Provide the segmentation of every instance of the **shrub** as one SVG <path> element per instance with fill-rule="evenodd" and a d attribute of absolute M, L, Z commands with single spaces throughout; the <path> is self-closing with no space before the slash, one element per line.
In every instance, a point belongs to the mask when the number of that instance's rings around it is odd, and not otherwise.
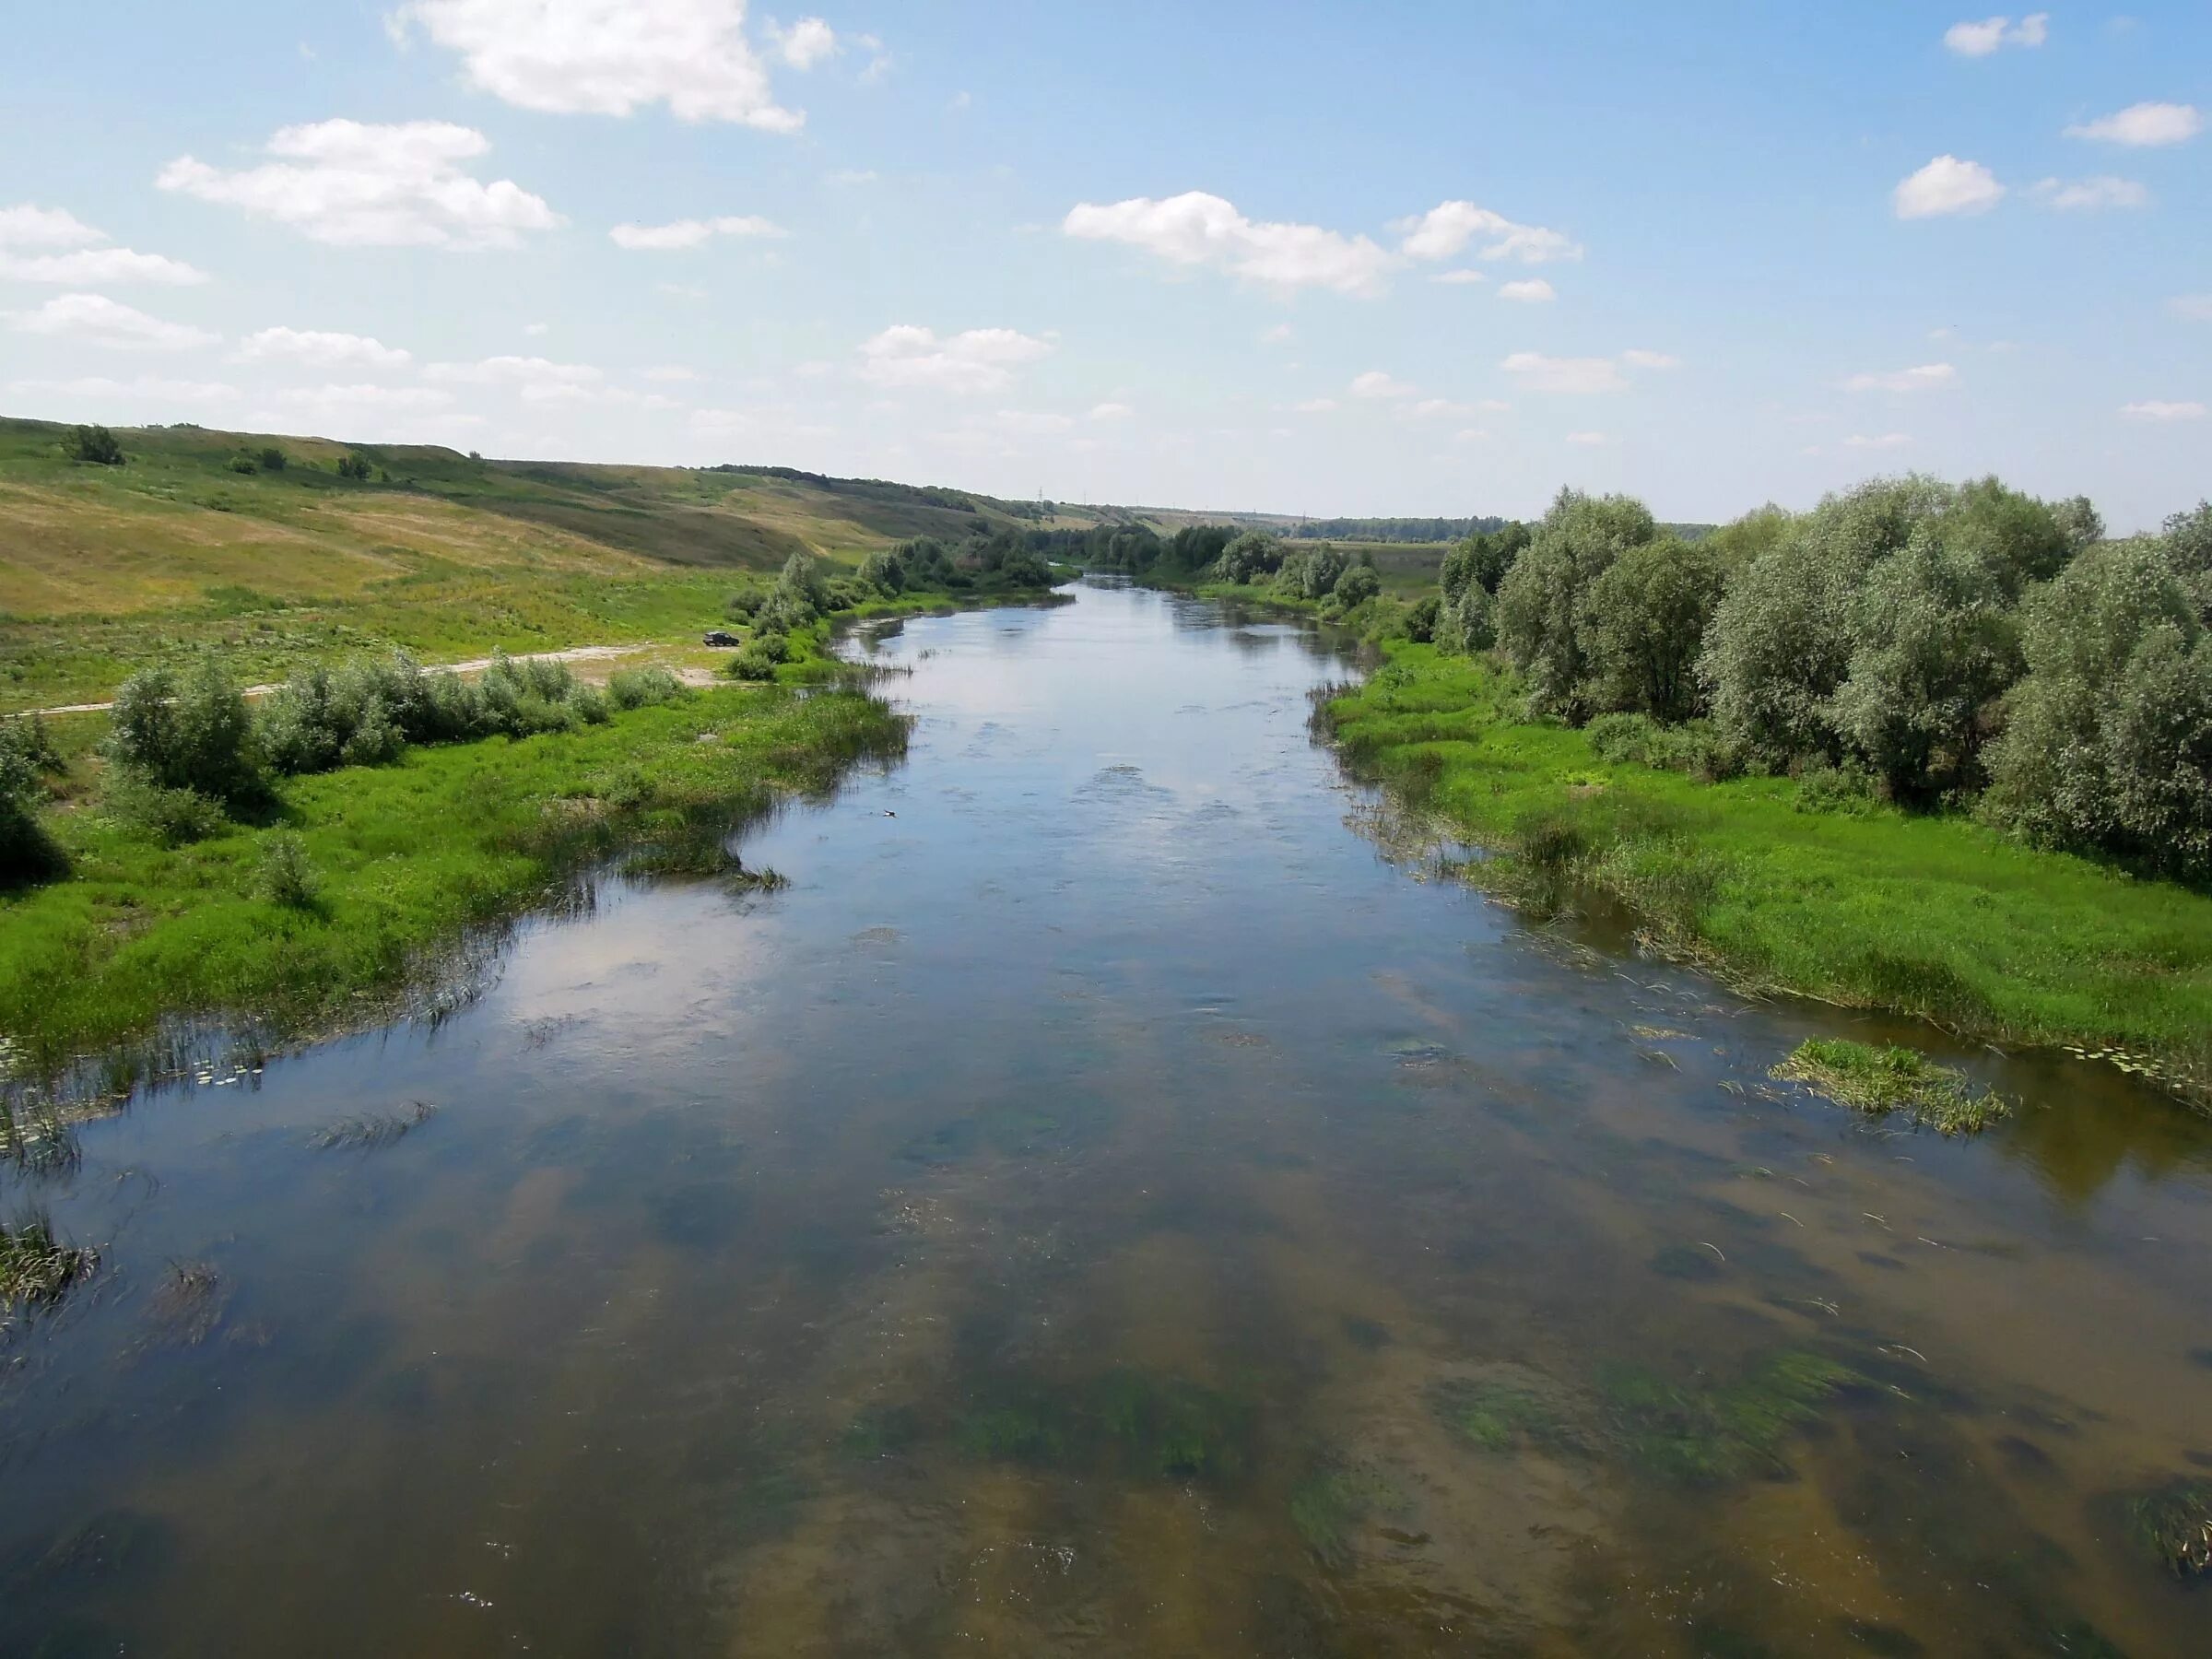
<path fill-rule="evenodd" d="M 258 472 L 259 467 L 254 456 L 241 453 L 231 458 L 229 469 L 235 474 L 245 475 L 253 475 Z"/>
<path fill-rule="evenodd" d="M 1344 609 L 1349 609 L 1380 594 L 1381 583 L 1379 573 L 1369 564 L 1356 564 L 1347 569 L 1336 580 L 1331 594 Z"/>
<path fill-rule="evenodd" d="M 771 629 L 764 629 L 744 643 L 731 659 L 729 672 L 735 678 L 743 680 L 773 680 L 776 677 L 776 665 L 791 656 L 791 641 Z"/>
<path fill-rule="evenodd" d="M 1254 529 L 1238 536 L 1224 548 L 1213 567 L 1215 575 L 1223 582 L 1247 584 L 1280 571 L 1285 556 L 1282 544 L 1276 536 Z"/>
<path fill-rule="evenodd" d="M 258 464 L 262 472 L 276 473 L 285 471 L 288 465 L 288 457 L 283 450 L 275 446 L 266 446 L 258 453 Z"/>
<path fill-rule="evenodd" d="M 1347 569 L 1347 560 L 1340 551 L 1333 547 L 1324 546 L 1307 554 L 1299 573 L 1300 595 L 1309 600 L 1320 600 L 1335 593 L 1338 581 Z"/>
<path fill-rule="evenodd" d="M 1430 643 L 1436 640 L 1442 604 L 1439 594 L 1428 594 L 1414 603 L 1406 612 L 1404 621 L 1406 635 L 1410 641 L 1419 643 Z"/>
<path fill-rule="evenodd" d="M 265 793 L 251 713 L 241 691 L 218 661 L 204 658 L 186 679 L 165 668 L 144 670 L 127 679 L 116 694 L 106 752 L 112 763 L 164 790 L 189 790 L 230 808 L 254 801 Z"/>
<path fill-rule="evenodd" d="M 220 803 L 189 788 L 165 787 L 127 768 L 112 769 L 102 784 L 102 804 L 107 814 L 124 828 L 171 849 L 208 839 L 231 827 Z"/>
<path fill-rule="evenodd" d="M 371 478 L 373 468 L 368 457 L 357 454 L 349 454 L 339 459 L 335 469 L 338 477 L 350 480 L 365 482 Z"/>
<path fill-rule="evenodd" d="M 653 666 L 645 668 L 622 670 L 611 676 L 606 688 L 606 696 L 615 708 L 625 711 L 677 700 L 685 695 L 684 688 L 676 676 L 665 667 Z"/>
<path fill-rule="evenodd" d="M 80 425 L 74 428 L 65 446 L 68 458 L 82 465 L 123 465 L 126 459 L 112 431 L 103 426 Z"/>
<path fill-rule="evenodd" d="M 265 838 L 262 846 L 257 887 L 263 898 L 288 909 L 312 910 L 320 902 L 321 880 L 300 837 L 288 831 L 275 831 Z"/>
<path fill-rule="evenodd" d="M 47 769 L 52 754 L 41 724 L 18 720 L 0 723 L 0 887 L 16 886 L 50 878 L 65 869 L 65 859 L 41 823 L 39 813 L 47 794 L 41 773 Z"/>

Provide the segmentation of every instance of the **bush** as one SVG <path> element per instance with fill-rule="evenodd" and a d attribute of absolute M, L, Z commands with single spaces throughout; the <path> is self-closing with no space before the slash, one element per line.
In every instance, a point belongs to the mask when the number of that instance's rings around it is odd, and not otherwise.
<path fill-rule="evenodd" d="M 765 629 L 755 633 L 733 657 L 728 671 L 735 678 L 749 681 L 767 681 L 774 679 L 776 666 L 788 659 L 789 653 L 788 641 L 783 633 L 771 629 Z"/>
<path fill-rule="evenodd" d="M 626 711 L 678 700 L 685 695 L 684 688 L 676 676 L 664 666 L 618 671 L 610 677 L 606 689 L 607 698 L 616 709 Z"/>
<path fill-rule="evenodd" d="M 321 880 L 300 837 L 288 831 L 276 831 L 265 838 L 262 846 L 257 886 L 261 895 L 271 902 L 294 910 L 312 910 L 320 902 Z"/>
<path fill-rule="evenodd" d="M 191 791 L 232 809 L 262 798 L 266 794 L 251 714 L 242 694 L 218 661 L 205 658 L 185 680 L 165 667 L 145 670 L 129 677 L 116 694 L 106 752 L 112 763 L 160 789 Z"/>
<path fill-rule="evenodd" d="M 1716 782 L 1735 775 L 1742 770 L 1739 762 L 1710 721 L 1694 720 L 1677 724 L 1662 724 L 1642 712 L 1607 712 L 1594 716 L 1584 729 L 1594 751 L 1608 762 L 1635 764 L 1683 772 L 1705 782 Z"/>
<path fill-rule="evenodd" d="M 1238 536 L 1222 550 L 1213 568 L 1217 579 L 1232 583 L 1248 584 L 1279 571 L 1285 557 L 1282 544 L 1277 538 L 1265 532 L 1253 530 Z"/>
<path fill-rule="evenodd" d="M 42 725 L 32 721 L 12 720 L 0 723 L 0 887 L 12 887 L 50 878 L 65 869 L 65 859 L 39 818 L 47 793 L 41 773 L 50 769 L 52 754 Z"/>
<path fill-rule="evenodd" d="M 258 462 L 261 471 L 268 473 L 277 473 L 286 470 L 288 465 L 288 457 L 283 450 L 275 446 L 266 446 L 259 452 Z"/>
<path fill-rule="evenodd" d="M 108 816 L 126 829 L 171 849 L 211 838 L 231 828 L 221 804 L 192 789 L 163 786 L 129 769 L 116 768 L 109 772 L 102 785 L 102 806 Z"/>
<path fill-rule="evenodd" d="M 233 474 L 253 475 L 258 472 L 259 467 L 254 456 L 242 453 L 232 457 L 229 465 Z"/>
<path fill-rule="evenodd" d="M 349 454 L 339 459 L 335 468 L 338 477 L 363 482 L 370 480 L 373 469 L 372 465 L 367 457 L 357 454 Z"/>
<path fill-rule="evenodd" d="M 80 425 L 74 428 L 65 446 L 68 458 L 82 465 L 123 465 L 126 459 L 112 431 L 103 426 Z"/>
<path fill-rule="evenodd" d="M 1718 560 L 1705 548 L 1670 537 L 1629 547 L 1592 583 L 1586 598 L 1593 703 L 1608 709 L 1640 712 L 1664 722 L 1679 723 L 1700 712 L 1703 699 L 1695 670 L 1707 626 L 1722 594 L 1722 571 Z"/>
<path fill-rule="evenodd" d="M 1343 608 L 1347 610 L 1380 594 L 1381 583 L 1379 574 L 1370 564 L 1356 564 L 1346 570 L 1336 580 L 1331 594 Z"/>
<path fill-rule="evenodd" d="M 1442 605 L 1439 594 L 1428 594 L 1415 602 L 1405 613 L 1404 625 L 1406 638 L 1417 643 L 1430 643 L 1436 639 Z"/>

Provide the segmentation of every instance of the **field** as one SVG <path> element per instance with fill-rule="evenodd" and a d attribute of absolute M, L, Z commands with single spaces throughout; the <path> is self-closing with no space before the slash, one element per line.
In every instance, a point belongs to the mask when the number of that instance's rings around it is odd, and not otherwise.
<path fill-rule="evenodd" d="M 1707 962 L 1747 987 L 1793 991 L 1850 1006 L 1891 1007 L 2000 1040 L 2105 1049 L 2197 1100 L 2212 1099 L 2212 896 L 2066 854 L 2034 850 L 1968 818 L 1916 816 L 1866 801 L 1843 811 L 1815 803 L 1792 778 L 1747 777 L 1709 785 L 1681 773 L 1602 760 L 1581 731 L 1526 719 L 1517 686 L 1485 664 L 1401 642 L 1384 669 L 1329 706 L 1324 719 L 1355 767 L 1399 788 L 1495 855 L 1470 872 L 1508 897 L 1539 911 L 1559 902 L 1568 883 L 1606 893 L 1632 911 L 1654 947 Z"/>
<path fill-rule="evenodd" d="M 0 419 L 0 712 L 100 700 L 137 665 L 199 648 L 219 649 L 242 678 L 266 682 L 301 662 L 400 645 L 433 661 L 600 643 L 682 639 L 718 623 L 729 586 L 747 572 L 771 572 L 801 548 L 850 566 L 872 551 L 922 535 L 958 542 L 972 531 L 1032 523 L 1024 508 L 959 492 L 783 473 L 480 461 L 441 448 L 358 445 L 178 428 L 123 431 L 124 466 L 76 465 L 64 457 L 64 427 Z M 234 472 L 233 461 L 275 447 L 288 458 L 282 471 Z M 349 453 L 371 463 L 371 480 L 342 479 L 335 468 Z"/>

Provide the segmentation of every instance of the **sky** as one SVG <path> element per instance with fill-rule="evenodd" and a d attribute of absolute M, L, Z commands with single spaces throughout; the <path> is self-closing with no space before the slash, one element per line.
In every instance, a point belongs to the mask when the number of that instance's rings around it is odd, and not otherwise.
<path fill-rule="evenodd" d="M 1243 4 L 1003 5 L 818 0 L 824 12 L 712 0 L 256 0 L 18 4 L 0 64 L 0 413 L 446 444 L 497 456 L 658 464 L 762 463 L 1065 500 L 1338 514 L 1535 514 L 1561 486 L 1639 494 L 1663 520 L 1724 520 L 1771 500 L 1796 508 L 1875 473 L 1987 474 L 2046 496 L 2088 493 L 2117 532 L 2148 527 L 2212 490 L 2212 6 L 2201 0 L 1994 16 L 1914 4 Z"/>

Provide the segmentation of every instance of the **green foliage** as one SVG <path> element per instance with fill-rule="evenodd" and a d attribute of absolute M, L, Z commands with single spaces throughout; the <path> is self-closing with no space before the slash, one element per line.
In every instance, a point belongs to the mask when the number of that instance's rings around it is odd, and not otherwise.
<path fill-rule="evenodd" d="M 1407 608 L 1404 620 L 1406 637 L 1416 643 L 1431 643 L 1436 637 L 1442 610 L 1442 602 L 1438 594 L 1428 594 L 1423 596 Z"/>
<path fill-rule="evenodd" d="M 1699 712 L 1703 699 L 1695 670 L 1707 626 L 1722 594 L 1723 572 L 1719 560 L 1704 544 L 1691 544 L 1669 537 L 1629 547 L 1592 582 L 1586 598 L 1592 686 L 1587 699 L 1598 707 L 1644 713 L 1663 722 L 1681 722 Z"/>
<path fill-rule="evenodd" d="M 262 447 L 257 455 L 259 468 L 262 472 L 274 474 L 285 471 L 288 465 L 288 456 L 282 448 L 273 445 Z"/>
<path fill-rule="evenodd" d="M 1713 531 L 1700 543 L 1720 566 L 1725 579 L 1732 579 L 1773 547 L 1789 533 L 1795 515 L 1771 502 Z"/>
<path fill-rule="evenodd" d="M 685 687 L 670 670 L 657 665 L 643 668 L 618 670 L 609 677 L 606 695 L 615 709 L 625 712 L 656 704 L 680 700 L 686 694 Z"/>
<path fill-rule="evenodd" d="M 2127 1520 L 2136 1543 L 2150 1559 L 2179 1579 L 2194 1579 L 2212 1575 L 2212 1483 L 2185 1479 L 2130 1499 L 2126 1505 Z"/>
<path fill-rule="evenodd" d="M 338 477 L 364 483 L 370 479 L 374 469 L 373 465 L 368 457 L 357 453 L 340 457 L 335 467 Z"/>
<path fill-rule="evenodd" d="M 2141 538 L 2100 547 L 2077 560 L 2027 607 L 2023 644 L 2028 672 L 2010 700 L 2008 728 L 1990 752 L 1989 813 L 2048 844 L 2105 851 L 2154 867 L 2201 877 L 2212 871 L 2212 639 L 2202 628 L 2171 543 Z"/>
<path fill-rule="evenodd" d="M 71 429 L 65 443 L 65 450 L 69 459 L 79 464 L 116 466 L 124 465 L 126 458 L 112 432 L 102 425 L 79 425 Z"/>
<path fill-rule="evenodd" d="M 1946 1135 L 1978 1133 L 2007 1115 L 2008 1106 L 1993 1092 L 1974 1089 L 1960 1072 L 1936 1065 L 1916 1050 L 1899 1045 L 1873 1046 L 1844 1039 L 1809 1038 L 1771 1071 L 1779 1079 L 1798 1081 L 1834 1101 L 1877 1117 L 1900 1110 Z"/>
<path fill-rule="evenodd" d="M 229 469 L 232 473 L 246 476 L 253 476 L 261 470 L 253 455 L 241 453 L 232 458 L 229 464 Z"/>
<path fill-rule="evenodd" d="M 95 1249 L 65 1245 L 57 1237 L 47 1216 L 34 1213 L 10 1224 L 0 1221 L 0 1330 L 6 1329 L 6 1316 L 19 1307 L 42 1307 L 58 1302 L 72 1287 L 89 1277 L 98 1268 L 99 1255 Z"/>
<path fill-rule="evenodd" d="M 1610 712 L 1594 716 L 1584 729 L 1592 749 L 1601 758 L 1615 764 L 1631 763 L 1658 770 L 1676 771 L 1710 783 L 1740 772 L 1740 763 L 1710 721 L 1695 720 L 1666 725 L 1643 713 Z"/>
<path fill-rule="evenodd" d="M 53 752 L 43 724 L 34 719 L 0 722 L 0 889 L 53 878 L 66 871 L 66 859 L 40 818 L 47 794 L 43 774 L 55 767 Z"/>
<path fill-rule="evenodd" d="M 1285 557 L 1285 548 L 1277 538 L 1265 532 L 1248 531 L 1227 545 L 1213 566 L 1213 573 L 1219 581 L 1241 584 L 1252 583 L 1280 570 Z"/>
<path fill-rule="evenodd" d="M 101 806 L 106 816 L 125 831 L 164 848 L 174 849 L 211 839 L 234 828 L 222 804 L 188 787 L 165 787 L 130 768 L 112 766 L 101 783 Z"/>
<path fill-rule="evenodd" d="M 1612 1434 L 1626 1454 L 1653 1475 L 1680 1485 L 1707 1486 L 1772 1472 L 1781 1466 L 1781 1450 L 1790 1434 L 1814 1420 L 1833 1395 L 1857 1378 L 1848 1368 L 1812 1352 L 1788 1351 L 1771 1358 L 1734 1383 L 1720 1383 L 1704 1375 L 1678 1384 L 1642 1366 L 1615 1366 L 1600 1374 Z"/>
<path fill-rule="evenodd" d="M 1325 1564 L 1341 1565 L 1349 1559 L 1359 1530 L 1372 1515 L 1403 1507 L 1406 1496 L 1386 1475 L 1365 1466 L 1324 1466 L 1308 1477 L 1290 1493 L 1289 1512 L 1292 1524 L 1313 1555 Z"/>
<path fill-rule="evenodd" d="M 251 712 L 241 690 L 220 661 L 208 655 L 183 675 L 163 667 L 135 674 L 117 692 L 106 750 L 111 765 L 162 790 L 191 791 L 232 809 L 258 801 L 265 791 Z"/>
<path fill-rule="evenodd" d="M 1834 730 L 1880 777 L 1894 799 L 1923 801 L 1948 790 L 1977 787 L 1986 713 L 2019 672 L 2017 631 L 2002 603 L 2002 589 L 1986 559 L 1979 559 L 1923 528 L 1905 548 L 1870 571 L 1852 606 L 1853 647 L 1844 680 L 1834 697 L 1830 717 Z"/>
<path fill-rule="evenodd" d="M 304 841 L 295 833 L 276 830 L 263 839 L 260 854 L 259 890 L 270 902 L 294 910 L 313 910 L 321 895 L 321 880 L 307 852 Z"/>
<path fill-rule="evenodd" d="M 1457 601 L 1470 584 L 1479 585 L 1487 594 L 1495 594 L 1508 571 L 1529 543 L 1532 535 L 1527 525 L 1514 522 L 1486 531 L 1477 531 L 1456 544 L 1446 556 L 1440 575 L 1441 591 L 1445 601 Z"/>
<path fill-rule="evenodd" d="M 755 633 L 732 657 L 727 672 L 736 679 L 759 682 L 771 681 L 776 677 L 776 667 L 790 656 L 790 649 L 787 635 L 775 629 L 764 628 Z"/>
<path fill-rule="evenodd" d="M 1624 552 L 1652 541 L 1658 533 L 1650 513 L 1641 503 L 1620 496 L 1596 498 L 1563 489 L 1500 585 L 1497 596 L 1497 644 L 1528 680 L 1531 708 L 1580 724 L 1596 709 L 1597 619 L 1592 608 L 1594 584 Z"/>
<path fill-rule="evenodd" d="M 1343 609 L 1347 610 L 1379 595 L 1382 590 L 1381 578 L 1371 564 L 1355 564 L 1346 570 L 1336 579 L 1330 594 Z"/>

